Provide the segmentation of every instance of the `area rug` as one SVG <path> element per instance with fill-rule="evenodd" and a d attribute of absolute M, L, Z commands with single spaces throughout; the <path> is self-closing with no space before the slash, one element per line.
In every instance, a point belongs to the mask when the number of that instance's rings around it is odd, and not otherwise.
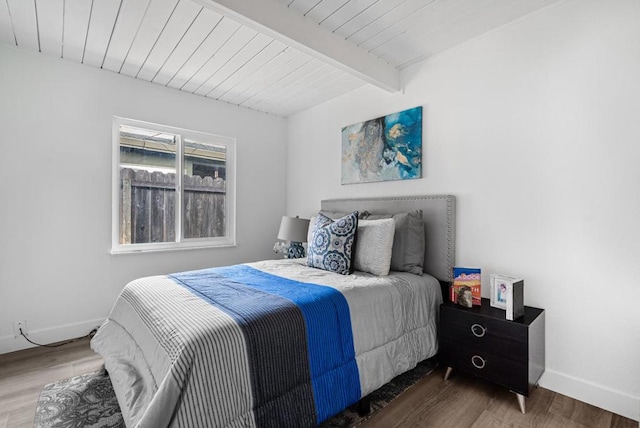
<path fill-rule="evenodd" d="M 121 428 L 125 427 L 119 407 L 108 375 L 104 369 L 94 372 L 49 384 L 43 388 L 36 409 L 34 428 L 80 428 L 84 427 L 101 428 Z M 432 372 L 437 365 L 436 359 L 432 358 L 422 362 L 414 369 L 395 378 L 390 382 L 369 395 L 371 406 L 370 414 L 359 416 L 355 405 L 321 424 L 321 428 L 343 428 L 354 427 L 370 417 L 416 383 L 422 378 Z"/>
<path fill-rule="evenodd" d="M 107 428 L 126 428 L 120 410 L 110 379 L 104 369 L 98 371 L 55 382 L 45 386 L 41 392 L 37 405 L 34 424 L 34 428 L 47 428 L 52 427 L 63 428 L 80 428 L 84 427 Z"/>

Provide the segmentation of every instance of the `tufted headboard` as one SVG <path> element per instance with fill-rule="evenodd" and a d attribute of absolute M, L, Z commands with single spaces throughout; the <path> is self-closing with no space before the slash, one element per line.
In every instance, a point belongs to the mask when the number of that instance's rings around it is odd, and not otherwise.
<path fill-rule="evenodd" d="M 426 195 L 422 196 L 412 196 L 390 197 L 321 200 L 321 209 L 336 212 L 368 211 L 373 214 L 393 214 L 412 211 L 418 209 L 422 210 L 425 229 L 425 254 L 423 271 L 437 278 L 442 282 L 450 282 L 455 259 L 455 197 L 451 195 Z"/>

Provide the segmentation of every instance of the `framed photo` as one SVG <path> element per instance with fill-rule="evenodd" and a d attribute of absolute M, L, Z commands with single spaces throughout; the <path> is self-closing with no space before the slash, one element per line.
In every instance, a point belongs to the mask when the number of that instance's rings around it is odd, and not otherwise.
<path fill-rule="evenodd" d="M 520 278 L 494 274 L 490 275 L 491 283 L 491 297 L 490 306 L 505 310 L 505 318 L 512 321 L 524 315 L 524 280 Z"/>
<path fill-rule="evenodd" d="M 490 277 L 490 303 L 491 307 L 494 307 L 499 309 L 506 310 L 507 304 L 507 297 L 508 285 L 513 283 L 513 281 L 517 279 L 503 275 L 491 274 Z"/>

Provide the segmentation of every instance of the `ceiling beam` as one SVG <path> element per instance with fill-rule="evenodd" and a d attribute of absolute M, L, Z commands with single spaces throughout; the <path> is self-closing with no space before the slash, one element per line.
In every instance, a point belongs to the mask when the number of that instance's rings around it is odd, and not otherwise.
<path fill-rule="evenodd" d="M 390 92 L 396 92 L 401 90 L 401 83 L 399 70 L 310 20 L 281 3 L 271 0 L 193 0 L 205 7 L 209 8 L 257 31 L 271 37 L 369 83 Z"/>

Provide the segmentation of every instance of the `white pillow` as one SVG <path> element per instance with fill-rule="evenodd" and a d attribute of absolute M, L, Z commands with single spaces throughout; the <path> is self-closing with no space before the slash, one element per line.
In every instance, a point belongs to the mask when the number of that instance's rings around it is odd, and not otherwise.
<path fill-rule="evenodd" d="M 313 231 L 315 227 L 315 224 L 317 220 L 318 215 L 313 215 L 310 219 L 310 221 L 307 234 L 307 243 L 311 244 L 313 237 Z"/>
<path fill-rule="evenodd" d="M 353 263 L 355 270 L 371 273 L 375 275 L 382 276 L 388 275 L 390 268 L 395 229 L 395 221 L 392 219 L 381 219 L 379 220 L 359 220 L 358 225 L 356 239 L 356 245 Z"/>

